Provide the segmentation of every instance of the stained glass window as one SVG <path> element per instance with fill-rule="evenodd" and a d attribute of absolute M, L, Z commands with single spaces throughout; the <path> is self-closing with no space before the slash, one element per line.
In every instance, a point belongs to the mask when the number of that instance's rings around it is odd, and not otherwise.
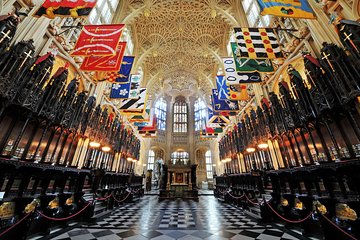
<path fill-rule="evenodd" d="M 153 150 L 149 150 L 148 160 L 147 169 L 149 170 L 151 170 L 149 169 L 154 170 L 154 164 L 155 156 L 155 152 Z"/>
<path fill-rule="evenodd" d="M 176 151 L 178 152 L 173 152 L 171 155 L 171 162 L 174 164 L 187 164 L 187 163 L 189 159 L 189 154 L 188 152 L 180 151 Z"/>
<path fill-rule="evenodd" d="M 209 149 L 205 154 L 205 158 L 206 166 L 207 177 L 208 179 L 212 179 L 213 177 L 213 165 L 212 161 L 211 152 Z"/>
<path fill-rule="evenodd" d="M 161 98 L 156 102 L 155 107 L 155 112 L 157 119 L 157 123 L 159 131 L 160 130 L 165 130 L 166 128 L 166 117 L 167 103 L 165 99 Z"/>
<path fill-rule="evenodd" d="M 198 98 L 195 102 L 194 106 L 195 122 L 195 131 L 199 131 L 205 126 L 206 118 L 206 105 L 204 101 L 200 98 Z"/>
<path fill-rule="evenodd" d="M 173 128 L 174 133 L 185 133 L 187 132 L 188 112 L 187 103 L 186 105 L 185 99 L 181 98 L 177 98 L 174 104 L 174 111 L 173 109 L 174 117 L 174 130 Z"/>

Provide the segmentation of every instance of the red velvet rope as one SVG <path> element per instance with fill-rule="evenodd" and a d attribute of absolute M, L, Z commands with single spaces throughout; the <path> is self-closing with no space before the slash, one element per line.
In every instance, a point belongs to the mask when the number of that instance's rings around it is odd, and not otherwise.
<path fill-rule="evenodd" d="M 241 199 L 246 195 L 244 194 L 240 196 L 235 196 L 233 195 L 229 192 L 226 193 L 232 197 L 232 198 L 237 199 Z"/>
<path fill-rule="evenodd" d="M 247 201 L 254 205 L 259 204 L 260 206 L 261 202 L 260 203 L 254 202 L 250 199 L 249 198 L 246 194 L 244 194 L 246 199 L 247 199 Z"/>
<path fill-rule="evenodd" d="M 310 213 L 308 216 L 303 219 L 299 220 L 290 220 L 285 218 L 275 211 L 267 201 L 266 203 L 271 210 L 280 218 L 285 221 L 291 223 L 300 223 L 308 219 L 313 213 L 313 211 L 311 212 Z"/>
<path fill-rule="evenodd" d="M 63 218 L 54 218 L 46 216 L 46 215 L 39 211 L 37 211 L 40 215 L 49 220 L 58 221 L 62 221 L 70 219 L 78 215 L 86 209 L 91 203 L 92 202 L 88 202 L 88 204 L 82 209 L 76 213 L 70 216 Z"/>
<path fill-rule="evenodd" d="M 124 201 L 128 198 L 131 193 L 130 191 L 128 194 L 124 199 L 120 200 L 116 199 L 114 195 L 113 198 L 115 201 L 119 203 Z"/>
<path fill-rule="evenodd" d="M 111 194 L 103 198 L 97 198 L 94 200 L 102 201 L 107 199 L 111 197 L 113 195 Z"/>
<path fill-rule="evenodd" d="M 354 240 L 358 240 L 358 239 L 354 237 L 342 229 L 338 227 L 338 226 L 325 216 L 326 215 L 321 214 L 322 216 L 323 217 L 336 228 L 349 237 Z"/>
<path fill-rule="evenodd" d="M 15 227 L 28 217 L 31 213 L 32 215 L 32 212 L 29 213 L 23 217 L 23 218 L 7 229 L 1 233 L 0 232 L 0 237 L 1 237 Z"/>

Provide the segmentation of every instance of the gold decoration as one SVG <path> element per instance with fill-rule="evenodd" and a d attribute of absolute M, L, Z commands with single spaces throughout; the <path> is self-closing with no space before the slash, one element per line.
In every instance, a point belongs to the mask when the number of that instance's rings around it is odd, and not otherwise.
<path fill-rule="evenodd" d="M 295 204 L 294 208 L 299 210 L 303 210 L 304 208 L 303 204 L 297 197 L 295 200 Z"/>
<path fill-rule="evenodd" d="M 60 198 L 56 197 L 51 201 L 49 202 L 48 207 L 51 209 L 57 209 L 59 206 L 59 199 Z"/>
<path fill-rule="evenodd" d="M 0 207 L 0 219 L 13 217 L 15 212 L 15 203 L 13 202 L 4 202 Z"/>
<path fill-rule="evenodd" d="M 72 195 L 71 197 L 67 198 L 66 203 L 65 201 L 66 206 L 67 204 L 68 206 L 73 204 L 74 200 L 74 196 Z"/>
<path fill-rule="evenodd" d="M 348 220 L 355 221 L 357 218 L 357 213 L 346 204 L 342 203 L 340 203 L 336 205 L 336 216 L 341 220 Z"/>
<path fill-rule="evenodd" d="M 313 204 L 317 211 L 322 214 L 326 214 L 327 213 L 327 209 L 326 209 L 325 205 L 321 204 L 319 201 L 314 201 Z"/>
<path fill-rule="evenodd" d="M 33 201 L 31 203 L 27 204 L 24 210 L 25 214 L 26 213 L 34 212 L 36 208 L 40 203 L 40 200 L 38 199 L 33 199 Z"/>
<path fill-rule="evenodd" d="M 289 205 L 288 200 L 285 198 L 281 198 L 281 206 L 285 207 Z"/>

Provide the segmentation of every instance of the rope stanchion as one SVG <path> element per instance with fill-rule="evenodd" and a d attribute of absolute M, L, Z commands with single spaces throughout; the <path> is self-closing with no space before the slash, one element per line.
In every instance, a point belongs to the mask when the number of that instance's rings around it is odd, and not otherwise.
<path fill-rule="evenodd" d="M 246 199 L 247 199 L 247 201 L 254 205 L 258 205 L 257 204 L 259 205 L 263 202 L 261 201 L 260 203 L 254 202 L 250 199 L 249 198 L 246 194 L 244 194 Z"/>
<path fill-rule="evenodd" d="M 94 200 L 101 201 L 105 200 L 111 197 L 113 195 L 111 194 L 107 196 L 102 198 L 97 198 Z"/>
<path fill-rule="evenodd" d="M 1 237 L 11 230 L 27 218 L 32 212 L 30 212 L 17 222 L 13 225 L 1 233 L 0 232 L 0 237 Z"/>
<path fill-rule="evenodd" d="M 246 195 L 244 194 L 240 196 L 235 196 L 233 195 L 229 192 L 227 192 L 228 195 L 235 199 L 241 199 Z"/>
<path fill-rule="evenodd" d="M 268 202 L 265 202 L 270 209 L 280 218 L 285 221 L 291 223 L 299 223 L 303 222 L 309 218 L 313 213 L 313 212 L 314 211 L 310 212 L 310 214 L 303 219 L 299 220 L 290 220 L 285 218 L 275 211 Z"/>
<path fill-rule="evenodd" d="M 114 195 L 113 198 L 115 201 L 119 203 L 124 201 L 128 198 L 131 193 L 130 191 L 128 194 L 124 199 L 120 200 L 116 199 Z"/>
<path fill-rule="evenodd" d="M 338 227 L 338 226 L 325 216 L 326 215 L 321 214 L 324 219 L 326 220 L 336 228 L 346 235 L 350 238 L 354 240 L 359 240 L 342 229 Z"/>
<path fill-rule="evenodd" d="M 76 213 L 70 216 L 63 218 L 54 218 L 47 216 L 41 212 L 39 211 L 37 211 L 41 216 L 49 220 L 58 221 L 62 221 L 70 219 L 78 215 L 82 212 L 88 207 L 90 206 L 91 202 L 87 202 L 89 203 L 82 209 Z"/>

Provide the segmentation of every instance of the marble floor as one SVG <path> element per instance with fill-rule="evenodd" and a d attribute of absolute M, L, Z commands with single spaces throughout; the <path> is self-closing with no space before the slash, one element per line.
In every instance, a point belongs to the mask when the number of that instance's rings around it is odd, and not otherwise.
<path fill-rule="evenodd" d="M 66 240 L 90 240 L 97 239 L 101 240 L 132 239 L 136 240 L 149 239 L 159 240 L 166 239 L 187 239 L 191 240 L 202 239 L 237 239 L 248 240 L 252 239 L 265 240 L 283 240 L 306 239 L 301 237 L 297 232 L 286 230 L 279 225 L 275 224 L 261 224 L 245 215 L 239 208 L 220 202 L 212 196 L 200 196 L 199 202 L 177 200 L 173 201 L 167 200 L 159 202 L 156 196 L 148 195 L 136 202 L 128 204 L 116 210 L 110 215 L 92 224 L 84 225 L 77 225 L 65 232 L 50 235 L 45 239 Z"/>

